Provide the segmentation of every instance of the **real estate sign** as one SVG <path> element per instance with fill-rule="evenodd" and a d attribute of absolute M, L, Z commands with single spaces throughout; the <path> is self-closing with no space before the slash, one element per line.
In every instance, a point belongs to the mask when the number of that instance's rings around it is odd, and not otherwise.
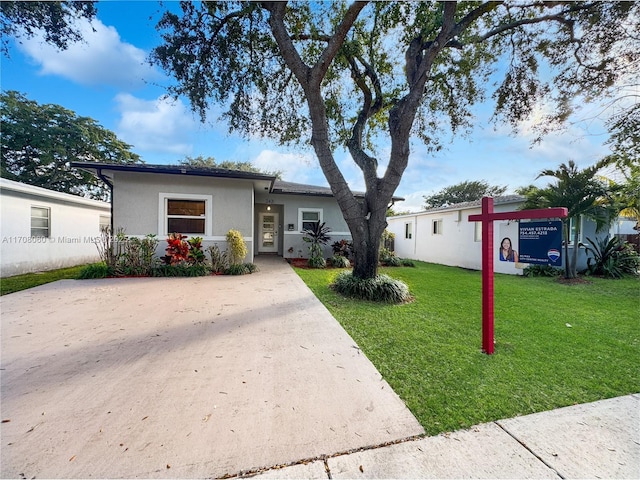
<path fill-rule="evenodd" d="M 544 221 L 540 222 L 519 222 L 519 261 L 523 263 L 557 266 L 562 266 L 562 221 Z"/>

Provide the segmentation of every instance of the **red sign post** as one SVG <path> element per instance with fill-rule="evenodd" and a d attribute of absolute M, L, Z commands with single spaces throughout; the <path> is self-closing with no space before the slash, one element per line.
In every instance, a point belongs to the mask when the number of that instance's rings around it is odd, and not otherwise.
<path fill-rule="evenodd" d="M 482 347 L 484 352 L 489 355 L 494 354 L 494 236 L 493 221 L 502 220 L 565 218 L 568 214 L 568 208 L 561 207 L 494 213 L 493 197 L 482 197 L 482 214 L 471 215 L 467 218 L 471 222 L 482 221 Z"/>

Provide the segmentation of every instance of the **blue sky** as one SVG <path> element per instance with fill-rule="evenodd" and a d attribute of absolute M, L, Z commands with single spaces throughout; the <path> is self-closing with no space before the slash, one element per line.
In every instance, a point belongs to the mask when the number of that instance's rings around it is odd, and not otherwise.
<path fill-rule="evenodd" d="M 163 101 L 164 87 L 172 81 L 156 67 L 149 66 L 146 59 L 151 49 L 161 41 L 155 27 L 160 16 L 158 3 L 153 1 L 100 1 L 98 5 L 98 16 L 91 26 L 83 25 L 85 42 L 72 45 L 67 51 L 59 52 L 36 38 L 11 45 L 10 58 L 2 57 L 2 90 L 17 90 L 41 104 L 54 103 L 94 119 L 104 127 L 114 132 L 148 163 L 175 163 L 187 156 L 211 156 L 218 160 L 248 161 L 265 170 L 281 170 L 284 180 L 319 185 L 328 185 L 311 150 L 304 151 L 278 146 L 271 141 L 255 140 L 247 141 L 227 133 L 227 126 L 216 122 L 214 113 L 206 125 L 201 124 L 185 100 Z M 397 205 L 398 210 L 421 210 L 423 196 L 465 180 L 485 180 L 494 185 L 508 185 L 508 194 L 518 187 L 531 184 L 544 185 L 549 179 L 535 180 L 541 169 L 554 168 L 572 158 L 580 167 L 590 166 L 608 152 L 605 132 L 600 121 L 577 121 L 561 134 L 550 135 L 539 145 L 531 146 L 532 134 L 529 125 L 523 123 L 520 134 L 514 136 L 508 127 L 496 127 L 489 124 L 490 108 L 489 103 L 476 109 L 476 127 L 469 138 L 456 137 L 441 153 L 429 154 L 417 141 L 413 143 L 409 164 L 396 194 L 405 197 L 406 201 Z M 346 152 L 336 152 L 336 159 L 353 190 L 364 190 L 361 174 Z M 170 8 L 178 8 L 176 3 L 164 2 Z"/>

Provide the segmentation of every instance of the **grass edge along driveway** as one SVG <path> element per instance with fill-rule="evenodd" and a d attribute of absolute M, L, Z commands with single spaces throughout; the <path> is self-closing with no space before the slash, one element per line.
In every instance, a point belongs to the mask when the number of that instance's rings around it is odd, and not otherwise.
<path fill-rule="evenodd" d="M 489 357 L 481 352 L 481 272 L 415 261 L 416 268 L 387 268 L 380 271 L 407 282 L 415 298 L 414 302 L 403 305 L 384 305 L 346 300 L 327 287 L 339 270 L 295 269 L 298 274 L 341 324 L 419 420 L 429 436 L 478 424 L 638 392 L 640 385 L 640 279 L 630 277 L 620 280 L 588 278 L 588 283 L 567 285 L 554 278 L 529 278 L 507 275 L 495 275 L 495 354 Z"/>

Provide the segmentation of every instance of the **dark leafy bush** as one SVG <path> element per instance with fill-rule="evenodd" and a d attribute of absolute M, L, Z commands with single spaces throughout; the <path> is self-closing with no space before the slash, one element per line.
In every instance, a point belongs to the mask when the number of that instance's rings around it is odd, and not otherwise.
<path fill-rule="evenodd" d="M 326 268 L 326 261 L 323 257 L 321 248 L 317 245 L 311 245 L 310 250 L 310 257 L 307 262 L 309 267 L 314 268 Z"/>
<path fill-rule="evenodd" d="M 523 270 L 523 275 L 526 277 L 554 277 L 562 275 L 563 271 L 561 268 L 550 266 L 552 265 L 530 265 Z"/>
<path fill-rule="evenodd" d="M 627 243 L 622 243 L 616 236 L 609 239 L 601 239 L 595 241 L 589 238 L 586 238 L 590 244 L 585 246 L 586 253 L 591 256 L 587 259 L 588 273 L 592 275 L 600 275 L 610 278 L 620 278 L 627 274 L 637 274 L 640 266 L 640 258 L 631 245 Z"/>
<path fill-rule="evenodd" d="M 355 277 L 349 272 L 342 272 L 336 278 L 332 286 L 335 291 L 347 297 L 371 301 L 387 303 L 402 303 L 410 299 L 408 286 L 403 282 L 392 278 L 383 274 L 371 279 L 364 280 Z"/>
<path fill-rule="evenodd" d="M 190 264 L 186 262 L 179 262 L 181 263 L 158 265 L 153 268 L 151 275 L 155 277 L 190 277 L 205 276 L 210 274 L 210 270 L 206 265 L 200 264 Z"/>
<path fill-rule="evenodd" d="M 312 227 L 303 231 L 303 241 L 310 243 L 309 249 L 310 253 L 309 258 L 308 265 L 313 268 L 326 268 L 326 262 L 323 256 L 323 252 L 322 245 L 326 245 L 331 238 L 328 234 L 331 230 L 330 228 L 326 226 L 324 222 L 323 223 L 315 222 Z"/>
<path fill-rule="evenodd" d="M 251 274 L 256 272 L 259 270 L 257 266 L 253 263 L 245 263 L 245 267 L 246 273 Z"/>
<path fill-rule="evenodd" d="M 409 267 L 415 267 L 415 263 L 412 260 L 408 259 L 402 259 L 402 266 Z"/>
<path fill-rule="evenodd" d="M 398 267 L 402 265 L 402 259 L 396 256 L 392 253 L 391 253 L 382 258 L 381 259 L 381 264 L 385 266 L 392 267 Z"/>
<path fill-rule="evenodd" d="M 340 256 L 348 258 L 350 257 L 353 249 L 352 242 L 343 239 L 333 243 L 332 246 L 334 256 Z"/>
<path fill-rule="evenodd" d="M 243 264 L 232 264 L 223 272 L 227 275 L 239 275 L 250 274 L 259 270 L 256 265 L 252 263 L 245 263 Z"/>
<path fill-rule="evenodd" d="M 105 278 L 110 275 L 110 270 L 108 266 L 103 262 L 91 264 L 84 267 L 80 273 L 78 279 L 96 279 Z"/>
<path fill-rule="evenodd" d="M 228 256 L 227 252 L 221 252 L 217 244 L 207 247 L 210 258 L 211 268 L 212 272 L 217 273 L 224 273 L 229 265 Z"/>
<path fill-rule="evenodd" d="M 331 265 L 336 268 L 347 268 L 351 267 L 351 263 L 349 259 L 345 256 L 335 254 L 331 259 Z"/>

